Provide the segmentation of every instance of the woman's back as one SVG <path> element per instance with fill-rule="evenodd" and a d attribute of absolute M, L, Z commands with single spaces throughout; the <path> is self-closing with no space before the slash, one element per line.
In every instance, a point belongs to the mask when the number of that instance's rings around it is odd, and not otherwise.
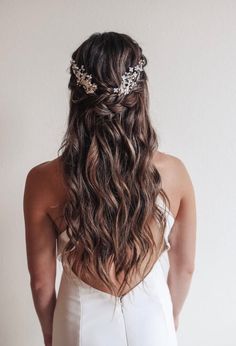
<path fill-rule="evenodd" d="M 144 275 L 145 278 L 143 282 L 137 274 L 132 276 L 129 281 L 130 286 L 126 287 L 121 296 L 117 297 L 111 295 L 98 278 L 71 278 L 63 271 L 54 314 L 53 329 L 53 346 L 73 346 L 77 345 L 96 346 L 112 345 L 123 346 L 163 345 L 173 346 L 177 345 L 176 331 L 174 326 L 172 302 L 166 280 L 166 276 L 169 264 L 166 250 L 170 248 L 169 237 L 174 221 L 174 214 L 178 208 L 179 200 L 178 189 L 174 190 L 175 184 L 174 180 L 178 175 L 178 159 L 172 156 L 157 151 L 153 161 L 162 174 L 162 181 L 166 191 L 172 196 L 171 202 L 172 210 L 167 212 L 167 223 L 164 236 L 166 247 L 162 249 L 162 253 L 154 256 Z M 42 164 L 38 169 L 45 170 L 44 177 L 48 176 L 52 192 L 47 195 L 52 197 L 48 205 L 48 212 L 55 225 L 58 233 L 57 246 L 57 255 L 59 260 L 63 248 L 68 240 L 62 220 L 63 203 L 65 199 L 65 188 L 59 159 Z M 159 242 L 156 225 L 151 225 L 155 240 Z M 111 278 L 115 278 L 111 270 Z M 170 180 L 171 184 L 167 185 Z M 172 169 L 176 166 L 176 170 Z"/>
<path fill-rule="evenodd" d="M 65 229 L 65 225 L 63 217 L 63 208 L 66 197 L 66 186 L 63 177 L 61 164 L 59 158 L 42 164 L 39 168 L 45 171 L 43 175 L 48 176 L 48 181 L 50 181 L 50 187 L 51 191 L 48 195 L 52 199 L 47 201 L 48 205 L 48 212 L 55 226 L 55 230 L 58 237 L 58 243 L 61 248 L 67 239 L 68 241 Z M 153 158 L 153 162 L 161 173 L 162 181 L 162 185 L 168 196 L 171 196 L 170 202 L 171 208 L 167 213 L 172 221 L 176 214 L 179 207 L 180 199 L 180 191 L 178 191 L 178 177 L 179 161 L 176 157 L 157 151 Z M 109 291 L 99 278 L 90 277 L 86 274 L 80 278 L 85 282 L 92 286 L 109 293 Z M 144 260 L 141 266 L 141 273 L 145 276 L 153 266 L 157 259 L 165 249 L 164 244 L 159 254 L 154 253 L 145 271 L 144 270 L 147 263 L 147 259 Z M 136 273 L 131 276 L 128 281 L 130 285 L 125 287 L 123 294 L 125 294 L 130 288 L 135 286 L 140 280 L 142 276 L 141 276 Z M 150 225 L 154 239 L 157 244 L 161 241 L 161 235 L 158 231 L 156 222 L 152 222 Z M 116 283 L 118 287 L 120 283 L 116 281 L 114 275 L 114 267 L 111 263 L 111 269 L 110 276 L 114 283 Z M 164 208 L 160 200 L 159 206 Z M 168 220 L 167 225 L 166 233 L 168 230 Z M 122 273 L 121 275 L 121 281 L 123 278 Z"/>
<path fill-rule="evenodd" d="M 53 346 L 73 346 L 77 345 L 84 346 L 107 346 L 111 345 L 118 346 L 177 346 L 177 337 L 174 322 L 172 301 L 166 280 L 166 267 L 167 255 L 165 250 L 156 261 L 152 265 L 152 267 L 145 276 L 144 280 L 137 283 L 131 283 L 132 288 L 129 288 L 128 292 L 118 297 L 113 296 L 77 278 L 73 280 L 63 272 L 59 289 L 56 308 L 55 307 L 53 326 Z M 166 243 L 168 246 L 168 236 L 174 221 L 173 217 L 169 214 L 165 233 L 166 237 Z M 62 246 L 66 239 L 59 239 L 59 241 Z"/>
<path fill-rule="evenodd" d="M 155 346 L 177 346 L 177 338 L 174 319 L 173 303 L 167 283 L 167 276 L 170 266 L 168 253 L 172 251 L 171 245 L 179 242 L 178 237 L 182 238 L 183 246 L 178 245 L 181 253 L 185 247 L 184 238 L 185 227 L 191 236 L 193 219 L 186 221 L 186 215 L 191 213 L 185 211 L 187 202 L 190 209 L 194 207 L 191 188 L 188 174 L 181 160 L 173 156 L 157 151 L 153 157 L 153 162 L 160 173 L 163 187 L 169 197 L 171 209 L 167 211 L 167 222 L 164 236 L 166 248 L 159 257 L 154 258 L 144 274 L 144 281 L 140 281 L 140 276 L 135 275 L 129 279 L 130 286 L 126 288 L 119 297 L 113 296 L 102 284 L 99 278 L 89 280 L 82 277 L 73 280 L 63 271 L 54 313 L 52 334 L 53 346 L 107 346 L 111 345 L 124 346 Z M 66 235 L 62 212 L 66 197 L 66 188 L 59 158 L 34 167 L 30 172 L 32 184 L 36 190 L 40 190 L 40 209 L 44 210 L 49 217 L 53 225 L 54 235 L 57 239 L 57 248 L 54 249 L 52 232 L 45 227 L 45 236 L 48 242 L 52 241 L 52 255 L 60 259 L 62 249 L 68 240 Z M 189 251 L 185 250 L 186 259 L 182 259 L 184 267 L 191 256 L 191 245 Z M 174 227 L 177 213 L 178 215 L 178 226 Z M 178 228 L 182 228 L 182 235 L 178 233 Z M 155 224 L 152 228 L 155 239 Z M 111 271 L 111 280 L 114 276 Z M 181 273 L 181 261 L 179 265 Z"/>

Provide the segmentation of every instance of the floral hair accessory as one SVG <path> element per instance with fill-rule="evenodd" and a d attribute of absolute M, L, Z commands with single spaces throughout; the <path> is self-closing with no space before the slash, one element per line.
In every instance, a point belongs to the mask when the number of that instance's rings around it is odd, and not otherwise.
<path fill-rule="evenodd" d="M 142 58 L 135 67 L 129 67 L 129 72 L 125 72 L 121 77 L 122 81 L 120 86 L 118 87 L 113 88 L 113 92 L 116 94 L 120 95 L 124 94 L 126 95 L 130 93 L 137 84 L 137 82 L 140 76 L 140 72 L 143 71 L 143 66 L 145 62 Z M 71 59 L 71 62 L 72 70 L 77 80 L 77 85 L 82 85 L 85 90 L 86 94 L 92 94 L 96 91 L 97 87 L 98 87 L 96 83 L 91 82 L 92 78 L 92 74 L 87 74 L 83 65 L 79 68 L 76 63 L 75 60 Z"/>
<path fill-rule="evenodd" d="M 124 94 L 126 95 L 130 93 L 137 84 L 137 80 L 138 80 L 140 76 L 140 72 L 143 71 L 144 60 L 142 58 L 137 65 L 133 67 L 129 67 L 129 72 L 125 72 L 122 76 L 122 81 L 120 87 L 116 88 L 113 89 L 114 93 L 118 93 L 119 95 Z"/>
<path fill-rule="evenodd" d="M 71 64 L 74 75 L 75 74 L 77 81 L 77 85 L 82 85 L 85 90 L 86 94 L 89 94 L 94 93 L 97 88 L 97 86 L 96 84 L 91 82 L 92 77 L 91 74 L 87 74 L 85 70 L 84 65 L 81 65 L 80 69 L 76 64 L 75 60 L 71 59 Z"/>

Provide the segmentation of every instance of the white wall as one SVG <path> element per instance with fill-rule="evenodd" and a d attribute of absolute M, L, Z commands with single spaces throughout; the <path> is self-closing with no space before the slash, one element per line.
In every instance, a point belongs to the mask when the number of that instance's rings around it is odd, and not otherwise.
<path fill-rule="evenodd" d="M 26 261 L 22 204 L 22 197 L 26 173 L 34 165 L 55 158 L 66 124 L 68 109 L 68 95 L 67 86 L 69 75 L 66 70 L 69 65 L 70 55 L 77 46 L 92 33 L 111 30 L 130 34 L 140 43 L 149 61 L 146 70 L 149 76 L 151 100 L 151 115 L 160 139 L 160 150 L 180 157 L 186 165 L 194 183 L 197 201 L 198 223 L 196 268 L 190 291 L 183 309 L 178 334 L 179 346 L 231 346 L 236 345 L 235 319 L 236 295 L 235 256 L 236 226 L 235 216 L 236 208 L 235 166 L 236 66 L 236 4 L 234 0 L 128 1 L 101 0 L 97 1 L 0 1 L 0 17 L 1 57 L 0 62 L 1 134 L 0 138 L 1 156 L 1 268 L 1 315 L 0 320 L 1 344 L 5 346 L 39 346 L 43 344 L 38 321 L 33 307 Z"/>

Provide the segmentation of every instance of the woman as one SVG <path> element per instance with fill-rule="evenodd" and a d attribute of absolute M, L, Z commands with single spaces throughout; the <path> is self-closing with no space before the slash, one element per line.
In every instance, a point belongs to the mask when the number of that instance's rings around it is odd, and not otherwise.
<path fill-rule="evenodd" d="M 159 151 L 156 133 L 150 122 L 147 77 L 145 70 L 147 60 L 137 42 L 127 35 L 113 32 L 91 34 L 72 55 L 70 67 L 70 109 L 67 129 L 60 149 L 63 153 L 55 159 L 35 166 L 28 173 L 25 184 L 24 203 L 27 254 L 31 288 L 35 306 L 43 333 L 45 345 L 62 346 L 140 346 L 177 346 L 177 328 L 180 313 L 189 288 L 194 269 L 196 222 L 195 197 L 190 177 L 182 161 L 176 157 Z M 62 261 L 63 269 L 58 296 L 55 291 L 56 258 Z"/>

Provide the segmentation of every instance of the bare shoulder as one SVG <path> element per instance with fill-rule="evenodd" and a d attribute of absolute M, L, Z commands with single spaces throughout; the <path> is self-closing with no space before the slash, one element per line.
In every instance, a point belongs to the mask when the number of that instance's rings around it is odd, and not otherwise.
<path fill-rule="evenodd" d="M 159 167 L 160 168 L 174 168 L 175 170 L 176 171 L 180 171 L 185 169 L 185 166 L 182 160 L 178 157 L 171 154 L 159 151 L 157 151 L 154 156 L 154 160 L 155 162 Z"/>
<path fill-rule="evenodd" d="M 188 169 L 186 165 L 181 158 L 168 153 L 157 151 L 154 157 L 154 162 L 161 176 L 163 188 L 166 192 L 171 201 L 173 208 L 173 213 L 177 214 L 181 200 L 185 198 L 192 199 L 194 194 L 194 190 L 191 178 Z"/>
<path fill-rule="evenodd" d="M 186 184 L 189 184 L 190 180 L 191 180 L 190 175 L 186 166 L 182 159 L 176 156 L 162 152 L 158 151 L 155 155 L 154 161 L 159 171 L 163 173 L 163 180 L 167 179 L 171 177 L 172 180 L 176 181 L 181 188 L 185 188 Z"/>
<path fill-rule="evenodd" d="M 57 181 L 57 180 L 62 178 L 62 173 L 61 164 L 59 158 L 55 158 L 55 159 L 38 164 L 30 169 L 27 174 L 26 180 L 30 180 L 31 182 L 45 186 L 52 186 L 52 183 Z"/>
<path fill-rule="evenodd" d="M 61 181 L 61 175 L 59 161 L 57 157 L 56 159 L 38 164 L 30 169 L 27 174 L 25 182 L 24 199 L 30 203 L 37 203 L 37 207 L 39 208 L 41 207 L 46 209 L 55 199 L 56 195 L 58 192 L 58 186 L 62 186 Z"/>
<path fill-rule="evenodd" d="M 43 179 L 44 178 L 52 173 L 54 173 L 55 174 L 57 170 L 59 165 L 59 161 L 58 158 L 52 160 L 43 162 L 36 165 L 31 168 L 28 172 L 27 176 L 28 176 L 31 178 L 39 178 Z"/>

